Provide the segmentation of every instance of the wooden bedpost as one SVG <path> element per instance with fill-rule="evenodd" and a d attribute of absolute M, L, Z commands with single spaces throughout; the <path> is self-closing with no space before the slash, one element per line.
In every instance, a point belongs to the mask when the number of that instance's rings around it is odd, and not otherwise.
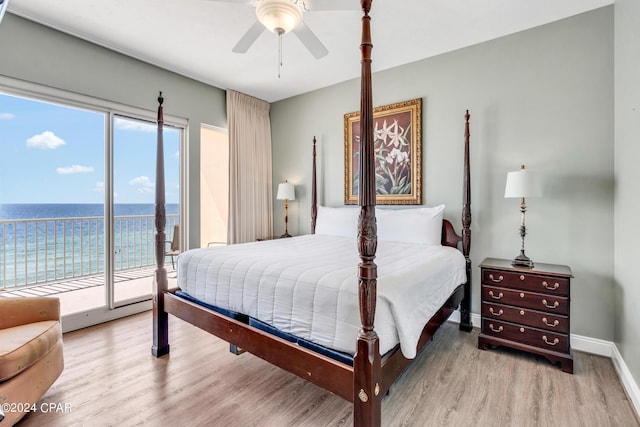
<path fill-rule="evenodd" d="M 466 262 L 466 274 L 467 280 L 464 286 L 464 297 L 460 306 L 461 317 L 460 326 L 460 330 L 468 332 L 472 331 L 472 326 L 470 317 L 471 309 L 471 261 L 469 256 L 471 243 L 471 207 L 470 172 L 469 150 L 470 138 L 469 123 L 470 115 L 467 109 L 465 116 L 465 131 L 464 154 L 464 174 L 463 185 L 462 236 L 462 242 L 463 252 Z"/>
<path fill-rule="evenodd" d="M 311 218 L 311 234 L 315 234 L 315 230 L 317 217 L 317 186 L 316 147 L 316 138 L 314 135 L 313 140 L 313 151 L 312 174 L 312 195 Z"/>
<path fill-rule="evenodd" d="M 167 272 L 164 266 L 166 237 L 165 230 L 166 221 L 165 200 L 165 188 L 163 142 L 163 99 L 161 91 L 158 96 L 157 131 L 156 174 L 155 213 L 155 225 L 156 229 L 155 252 L 157 267 L 155 273 L 153 287 L 153 334 L 152 355 L 159 357 L 169 352 L 168 335 L 168 315 L 164 309 L 164 293 L 168 288 Z"/>
<path fill-rule="evenodd" d="M 371 55 L 372 47 L 369 12 L 371 7 L 372 0 L 361 0 L 363 15 L 362 21 L 361 60 L 360 155 L 359 205 L 361 210 L 358 225 L 358 247 L 361 261 L 358 267 L 359 297 L 359 304 L 362 327 L 358 333 L 356 351 L 354 358 L 354 426 L 381 426 L 381 395 L 380 391 L 381 373 L 381 359 L 379 349 L 379 339 L 374 329 L 377 287 L 377 267 L 374 261 L 377 248 L 377 229 L 375 213 L 376 197 L 375 165 L 373 125 L 373 107 L 371 73 Z"/>

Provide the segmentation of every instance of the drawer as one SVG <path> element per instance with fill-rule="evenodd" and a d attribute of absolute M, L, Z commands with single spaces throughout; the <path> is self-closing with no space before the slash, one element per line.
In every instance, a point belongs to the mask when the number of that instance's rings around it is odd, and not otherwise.
<path fill-rule="evenodd" d="M 496 320 L 483 318 L 482 323 L 482 333 L 486 335 L 507 340 L 562 353 L 568 353 L 569 349 L 569 340 L 567 334 L 560 334 L 535 328 L 510 323 Z"/>
<path fill-rule="evenodd" d="M 491 303 L 497 303 L 532 309 L 562 315 L 568 315 L 569 299 L 566 297 L 522 291 L 492 286 L 482 285 L 482 300 Z"/>
<path fill-rule="evenodd" d="M 482 269 L 482 283 L 485 284 L 534 292 L 557 295 L 569 296 L 569 278 L 538 275 L 524 272 L 509 272 L 498 270 Z"/>
<path fill-rule="evenodd" d="M 556 332 L 561 333 L 569 333 L 569 321 L 568 317 L 534 310 L 487 302 L 483 302 L 481 313 L 483 317 L 493 319 L 516 323 Z"/>

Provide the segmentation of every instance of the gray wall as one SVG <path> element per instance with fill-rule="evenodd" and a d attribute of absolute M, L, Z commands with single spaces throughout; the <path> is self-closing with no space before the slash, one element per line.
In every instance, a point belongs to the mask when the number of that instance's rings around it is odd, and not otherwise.
<path fill-rule="evenodd" d="M 637 311 L 640 306 L 640 288 L 636 265 L 640 252 L 637 214 L 640 210 L 640 200 L 637 187 L 640 180 L 640 171 L 638 167 L 640 156 L 640 145 L 638 141 L 640 134 L 640 83 L 638 79 L 640 75 L 640 50 L 638 40 L 638 28 L 640 28 L 640 3 L 636 0 L 616 0 L 615 9 L 615 161 L 615 234 L 614 259 L 616 300 L 615 323 L 615 342 L 637 384 L 640 383 L 640 324 L 637 317 Z"/>
<path fill-rule="evenodd" d="M 613 12 L 612 6 L 429 59 L 374 74 L 374 105 L 381 105 L 419 97 L 423 97 L 423 197 L 427 205 L 446 204 L 446 216 L 459 226 L 462 195 L 463 117 L 466 108 L 471 112 L 472 212 L 472 258 L 475 267 L 486 257 L 513 258 L 519 251 L 519 200 L 503 198 L 506 173 L 523 163 L 544 176 L 543 197 L 528 200 L 527 223 L 530 232 L 526 240 L 527 253 L 534 261 L 570 265 L 575 276 L 572 291 L 572 333 L 612 341 L 614 337 L 613 256 Z M 296 185 L 296 201 L 290 203 L 289 230 L 293 235 L 309 232 L 311 166 L 311 138 L 316 135 L 319 142 L 320 204 L 341 206 L 343 198 L 343 114 L 359 110 L 359 82 L 354 80 L 275 103 L 271 107 L 272 124 L 274 187 L 285 178 Z M 274 233 L 278 234 L 284 229 L 282 202 L 274 200 Z M 479 271 L 475 268 L 473 288 L 473 311 L 479 313 Z M 374 40 L 373 59 L 386 53 L 376 49 Z"/>
<path fill-rule="evenodd" d="M 200 123 L 226 127 L 226 103 L 224 91 L 195 81 L 114 52 L 7 13 L 0 27 L 0 75 L 11 77 L 152 111 L 156 111 L 158 91 L 162 90 L 165 98 L 164 109 L 166 114 L 188 119 L 190 127 L 188 137 L 190 153 L 189 177 L 192 193 L 189 220 L 191 241 L 199 245 L 199 173 Z"/>

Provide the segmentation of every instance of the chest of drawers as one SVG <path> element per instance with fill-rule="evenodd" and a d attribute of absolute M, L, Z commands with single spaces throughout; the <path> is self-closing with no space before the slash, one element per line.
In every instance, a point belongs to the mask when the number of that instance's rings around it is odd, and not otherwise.
<path fill-rule="evenodd" d="M 509 260 L 487 258 L 481 264 L 481 331 L 478 341 L 478 347 L 485 350 L 489 347 L 505 346 L 534 353 L 545 357 L 553 363 L 559 363 L 564 372 L 573 373 L 573 359 L 569 340 L 570 328 L 570 281 L 573 276 L 568 266 L 549 264 L 537 264 L 531 269 L 512 266 Z"/>

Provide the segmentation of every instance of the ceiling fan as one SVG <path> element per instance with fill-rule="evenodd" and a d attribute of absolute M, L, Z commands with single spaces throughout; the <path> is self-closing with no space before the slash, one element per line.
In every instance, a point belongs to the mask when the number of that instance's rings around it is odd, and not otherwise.
<path fill-rule="evenodd" d="M 307 12 L 324 11 L 359 10 L 359 3 L 355 1 L 339 0 L 211 0 L 214 1 L 249 5 L 255 6 L 257 19 L 231 50 L 237 53 L 245 53 L 253 44 L 266 28 L 272 32 L 278 34 L 280 38 L 286 33 L 293 32 L 316 59 L 322 58 L 328 54 L 328 50 L 306 24 L 303 19 L 303 14 Z"/>

